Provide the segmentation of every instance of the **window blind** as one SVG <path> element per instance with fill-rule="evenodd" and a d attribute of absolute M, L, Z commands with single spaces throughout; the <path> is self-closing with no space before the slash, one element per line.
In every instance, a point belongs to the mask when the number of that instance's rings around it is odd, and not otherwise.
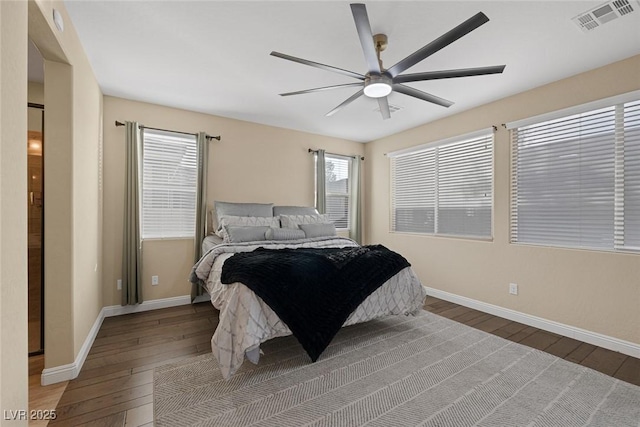
<path fill-rule="evenodd" d="M 172 132 L 144 129 L 143 134 L 142 239 L 163 238 L 180 238 L 193 237 L 195 232 L 196 174 L 196 137 Z"/>
<path fill-rule="evenodd" d="M 393 231 L 419 233 L 477 237 L 492 237 L 493 162 L 493 134 L 488 130 L 471 137 L 462 137 L 442 143 L 437 143 L 411 151 L 404 150 L 398 154 L 390 154 L 392 182 L 391 195 L 391 218 Z"/>
<path fill-rule="evenodd" d="M 616 247 L 618 248 L 640 252 L 640 100 L 624 104 L 623 118 L 618 117 L 618 123 L 622 120 L 623 130 L 617 132 L 617 164 L 619 172 L 616 176 L 617 178 L 618 197 L 616 199 L 617 205 L 615 226 L 616 230 Z M 621 200 L 624 208 L 620 208 Z"/>
<path fill-rule="evenodd" d="M 512 130 L 511 242 L 603 250 L 640 249 L 640 194 L 640 102 L 634 101 L 609 106 L 527 125 Z"/>
<path fill-rule="evenodd" d="M 338 229 L 349 229 L 349 171 L 351 160 L 350 158 L 335 155 L 325 154 L 325 179 L 326 201 L 326 213 Z"/>

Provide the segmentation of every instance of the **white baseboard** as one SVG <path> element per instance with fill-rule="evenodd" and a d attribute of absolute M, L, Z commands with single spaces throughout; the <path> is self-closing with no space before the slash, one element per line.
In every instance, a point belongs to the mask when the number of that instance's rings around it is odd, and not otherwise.
<path fill-rule="evenodd" d="M 42 371 L 41 376 L 41 385 L 45 386 L 73 379 L 77 377 L 79 373 L 78 365 L 74 362 L 75 363 L 64 365 L 58 366 L 51 368 L 47 368 Z"/>
<path fill-rule="evenodd" d="M 103 307 L 98 315 L 81 348 L 73 363 L 44 369 L 41 375 L 41 385 L 44 386 L 60 382 L 71 380 L 78 376 L 83 365 L 103 322 L 104 318 L 127 314 L 191 304 L 191 298 L 189 294 L 182 296 L 146 301 L 140 304 L 129 306 L 120 306 L 118 305 Z M 206 294 L 196 298 L 195 302 L 209 301 L 210 297 Z"/>
<path fill-rule="evenodd" d="M 105 316 L 104 314 L 105 310 L 103 307 L 97 317 L 73 363 L 44 369 L 41 374 L 41 385 L 44 386 L 73 379 L 77 377 L 101 326 Z"/>
<path fill-rule="evenodd" d="M 640 358 L 640 344 L 638 344 L 590 331 L 553 321 L 476 300 L 437 289 L 426 287 L 428 295 L 471 308 L 524 324 L 571 338 L 604 348 L 622 353 L 633 357 Z"/>
<path fill-rule="evenodd" d="M 103 308 L 105 312 L 105 317 L 110 317 L 159 309 L 191 304 L 191 299 L 190 295 L 184 295 L 182 296 L 160 299 L 145 301 L 140 304 L 123 306 L 119 305 L 108 306 Z"/>

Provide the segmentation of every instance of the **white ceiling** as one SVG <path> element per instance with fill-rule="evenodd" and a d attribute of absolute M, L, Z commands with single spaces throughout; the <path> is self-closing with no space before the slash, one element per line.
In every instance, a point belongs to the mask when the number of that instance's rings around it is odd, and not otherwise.
<path fill-rule="evenodd" d="M 357 81 L 347 77 L 270 56 L 272 50 L 365 74 L 366 66 L 348 2 L 340 1 L 90 1 L 64 0 L 104 94 L 270 125 L 365 142 L 395 133 L 569 76 L 614 62 L 640 53 L 640 11 L 627 15 L 588 33 L 583 33 L 570 19 L 602 3 L 598 1 L 367 1 L 366 5 L 373 32 L 388 34 L 389 46 L 382 56 L 385 66 L 389 67 L 480 11 L 489 17 L 490 21 L 407 71 L 414 72 L 507 64 L 504 74 L 412 83 L 408 85 L 456 102 L 448 109 L 400 94 L 390 94 L 389 103 L 403 108 L 388 120 L 382 120 L 375 100 L 363 96 L 330 118 L 324 115 L 355 92 L 357 87 L 281 98 L 278 93 Z M 640 4 L 632 0 L 633 6 L 640 10 Z"/>

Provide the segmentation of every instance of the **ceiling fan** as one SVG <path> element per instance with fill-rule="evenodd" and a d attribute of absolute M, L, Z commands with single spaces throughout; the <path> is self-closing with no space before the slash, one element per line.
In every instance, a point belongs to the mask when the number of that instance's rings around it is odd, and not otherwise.
<path fill-rule="evenodd" d="M 403 83 L 503 73 L 505 65 L 460 69 L 433 71 L 401 75 L 401 73 L 489 21 L 488 17 L 480 12 L 446 33 L 400 61 L 391 67 L 384 69 L 380 54 L 387 46 L 387 36 L 381 33 L 373 36 L 365 4 L 354 3 L 350 5 L 358 34 L 368 68 L 368 72 L 364 75 L 347 70 L 315 62 L 273 51 L 271 55 L 276 57 L 355 78 L 358 82 L 322 87 L 279 94 L 283 96 L 297 95 L 349 87 L 361 87 L 358 91 L 325 115 L 330 117 L 362 95 L 377 99 L 383 119 L 391 118 L 387 96 L 393 91 L 449 108 L 453 102 L 408 86 Z"/>

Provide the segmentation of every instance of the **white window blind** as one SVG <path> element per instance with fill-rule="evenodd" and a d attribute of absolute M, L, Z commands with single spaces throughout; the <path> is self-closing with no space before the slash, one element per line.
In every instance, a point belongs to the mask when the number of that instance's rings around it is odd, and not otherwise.
<path fill-rule="evenodd" d="M 640 251 L 640 100 L 624 104 L 623 132 L 616 133 L 618 136 L 622 135 L 622 141 L 618 141 L 618 146 L 622 148 L 618 153 L 618 165 L 622 162 L 622 171 L 618 175 L 618 187 L 622 192 L 622 200 L 624 209 L 616 209 L 616 246 L 628 250 Z M 617 201 L 618 207 L 620 201 L 618 196 Z"/>
<path fill-rule="evenodd" d="M 392 182 L 391 196 L 392 212 L 392 231 L 476 237 L 492 237 L 493 163 L 493 136 L 491 131 L 484 131 L 472 137 L 462 137 L 410 151 L 403 150 L 400 154 L 390 154 Z"/>
<path fill-rule="evenodd" d="M 512 134 L 511 242 L 523 243 L 578 248 L 609 250 L 640 250 L 640 101 L 631 101 L 514 128 Z"/>
<path fill-rule="evenodd" d="M 326 202 L 326 213 L 338 229 L 349 229 L 349 202 L 350 192 L 349 177 L 351 158 L 335 155 L 325 154 L 325 180 Z"/>
<path fill-rule="evenodd" d="M 196 137 L 179 133 L 144 129 L 143 134 L 142 230 L 142 239 L 165 238 L 180 238 L 193 237 L 195 232 L 196 174 Z"/>

